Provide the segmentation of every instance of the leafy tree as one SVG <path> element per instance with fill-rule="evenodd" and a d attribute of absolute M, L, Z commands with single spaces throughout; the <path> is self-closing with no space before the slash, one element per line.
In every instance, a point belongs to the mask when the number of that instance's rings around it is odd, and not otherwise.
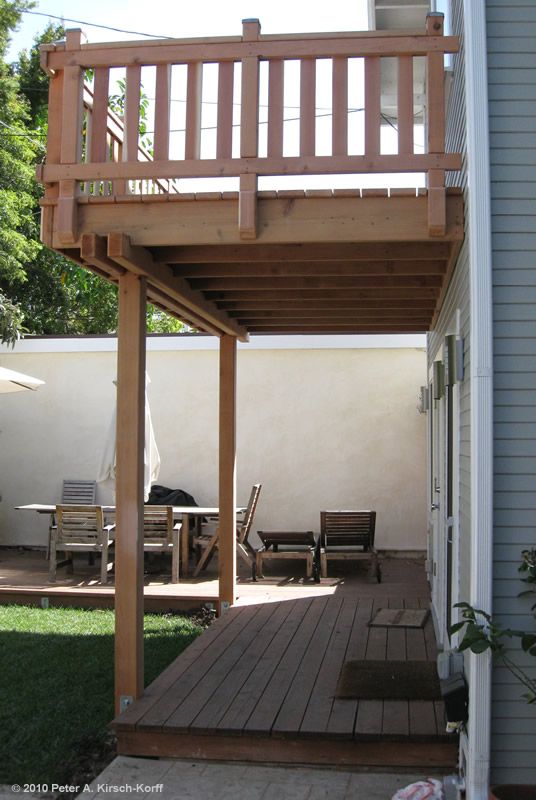
<path fill-rule="evenodd" d="M 10 33 L 18 25 L 22 11 L 34 5 L 28 0 L 14 1 L 0 0 L 0 293 L 0 335 L 3 341 L 14 342 L 24 323 L 26 332 L 37 334 L 95 334 L 114 333 L 117 328 L 117 291 L 115 286 L 42 245 L 39 240 L 39 200 L 43 189 L 34 180 L 35 165 L 44 159 L 47 123 L 48 79 L 40 67 L 39 45 L 63 38 L 64 28 L 50 23 L 37 38 L 31 50 L 22 52 L 16 65 L 6 65 L 5 58 Z M 184 329 L 182 324 L 152 306 L 147 307 L 147 329 L 152 332 L 176 332 Z"/>
<path fill-rule="evenodd" d="M 18 81 L 12 69 L 4 60 L 9 39 L 9 33 L 19 22 L 22 9 L 29 7 L 27 2 L 16 3 L 0 0 L 0 280 L 4 289 L 12 283 L 25 278 L 25 264 L 35 258 L 41 247 L 38 241 L 35 205 L 33 167 L 41 146 L 28 132 L 26 106 L 18 94 Z"/>
<path fill-rule="evenodd" d="M 22 330 L 23 319 L 23 315 L 19 307 L 15 305 L 6 297 L 0 291 L 0 341 L 2 344 L 6 343 L 13 346 L 18 339 Z"/>

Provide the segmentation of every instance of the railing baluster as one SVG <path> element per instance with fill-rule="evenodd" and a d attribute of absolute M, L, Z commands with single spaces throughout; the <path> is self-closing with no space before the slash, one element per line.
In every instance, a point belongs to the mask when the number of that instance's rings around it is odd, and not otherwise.
<path fill-rule="evenodd" d="M 281 157 L 283 154 L 283 135 L 284 105 L 284 61 L 278 59 L 269 61 L 268 112 L 268 136 L 267 153 L 268 157 Z"/>
<path fill-rule="evenodd" d="M 140 114 L 140 102 L 141 68 L 140 64 L 127 67 L 126 75 L 125 114 L 124 131 L 124 141 L 123 154 L 124 160 L 129 162 L 138 160 L 138 149 Z"/>
<path fill-rule="evenodd" d="M 380 57 L 376 56 L 370 56 L 365 58 L 365 67 L 364 71 L 365 79 L 365 156 L 378 155 L 381 151 L 381 64 Z"/>
<path fill-rule="evenodd" d="M 348 151 L 348 59 L 341 57 L 332 59 L 332 155 L 347 155 Z"/>
<path fill-rule="evenodd" d="M 109 68 L 97 67 L 94 72 L 93 101 L 93 107 L 91 117 L 91 135 L 89 138 L 89 161 L 96 163 L 106 162 L 107 158 L 107 130 L 109 78 Z"/>
<path fill-rule="evenodd" d="M 426 67 L 427 121 L 427 149 L 430 154 L 443 154 L 445 150 L 445 103 L 444 80 L 444 57 L 442 52 L 428 53 Z M 437 236 L 444 235 L 446 227 L 445 171 L 430 169 L 428 173 L 428 224 L 430 235 Z M 427 34 L 431 36 L 443 36 L 443 14 L 427 14 L 426 27 Z"/>
<path fill-rule="evenodd" d="M 217 138 L 216 157 L 219 159 L 227 159 L 232 157 L 233 111 L 234 61 L 220 62 L 218 77 L 218 102 L 217 125 Z"/>
<path fill-rule="evenodd" d="M 194 160 L 199 159 L 200 155 L 201 123 L 201 109 L 202 87 L 203 64 L 199 62 L 188 64 L 187 77 L 186 129 L 185 138 L 185 160 Z"/>
<path fill-rule="evenodd" d="M 316 141 L 316 59 L 301 59 L 300 70 L 300 155 L 303 156 L 315 155 Z"/>
<path fill-rule="evenodd" d="M 413 86 L 413 58 L 409 56 L 398 57 L 398 154 L 412 154 L 414 151 L 414 109 Z"/>
<path fill-rule="evenodd" d="M 165 64 L 156 66 L 156 78 L 154 142 L 154 160 L 169 160 L 170 117 L 171 65 Z"/>

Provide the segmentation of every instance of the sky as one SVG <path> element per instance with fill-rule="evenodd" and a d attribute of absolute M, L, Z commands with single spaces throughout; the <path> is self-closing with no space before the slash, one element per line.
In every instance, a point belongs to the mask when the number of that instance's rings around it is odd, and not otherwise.
<path fill-rule="evenodd" d="M 32 11 L 66 17 L 100 25 L 105 25 L 158 36 L 185 37 L 233 35 L 241 35 L 241 20 L 245 18 L 259 18 L 263 33 L 270 33 L 359 30 L 367 30 L 367 0 L 331 0 L 326 3 L 314 3 L 309 0 L 205 0 L 201 1 L 190 0 L 97 0 L 41 0 Z M 34 37 L 47 25 L 48 17 L 25 13 L 20 29 L 13 37 L 9 57 L 14 60 L 21 49 L 31 47 Z M 66 27 L 81 27 L 91 42 L 135 39 L 140 37 L 69 22 Z"/>

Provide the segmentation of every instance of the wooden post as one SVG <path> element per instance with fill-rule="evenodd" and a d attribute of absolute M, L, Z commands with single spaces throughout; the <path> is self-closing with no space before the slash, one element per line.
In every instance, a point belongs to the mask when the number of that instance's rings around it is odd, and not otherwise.
<path fill-rule="evenodd" d="M 241 137 L 240 152 L 241 158 L 256 158 L 258 154 L 259 94 L 259 58 L 255 56 L 246 56 L 242 61 L 241 118 Z M 239 192 L 239 230 L 241 239 L 255 239 L 257 235 L 257 176 L 251 173 L 240 175 Z M 260 37 L 260 22 L 255 19 L 244 19 L 243 24 L 243 41 L 258 41 Z"/>
<path fill-rule="evenodd" d="M 427 115 L 427 149 L 430 154 L 443 154 L 445 150 L 445 103 L 444 80 L 444 56 L 442 52 L 428 53 L 426 73 Z M 444 236 L 446 228 L 446 205 L 445 170 L 430 170 L 427 175 L 428 195 L 428 220 L 429 232 L 431 236 Z M 431 13 L 427 15 L 426 30 L 429 36 L 443 36 L 443 14 L 437 13 Z"/>
<path fill-rule="evenodd" d="M 82 145 L 83 89 L 83 73 L 79 66 L 69 66 L 64 69 L 62 92 L 62 112 L 60 158 L 60 164 L 76 164 L 81 161 Z M 78 232 L 78 198 L 80 191 L 78 182 L 74 180 L 60 180 L 59 185 L 59 195 L 57 207 L 57 231 L 58 237 L 63 245 L 73 244 L 77 240 Z M 76 51 L 81 49 L 84 38 L 81 29 L 66 30 L 66 42 L 65 47 L 67 51 Z"/>
<path fill-rule="evenodd" d="M 143 498 L 145 390 L 146 279 L 129 272 L 119 277 L 119 303 L 116 461 L 116 529 L 115 548 L 116 570 L 115 595 L 115 697 L 118 714 L 143 692 Z"/>
<path fill-rule="evenodd" d="M 64 73 L 62 69 L 50 75 L 48 114 L 48 130 L 46 164 L 59 164 L 61 160 L 61 134 L 62 114 L 63 82 Z M 41 231 L 40 235 L 41 241 L 49 247 L 52 247 L 53 241 L 54 217 L 54 206 L 59 195 L 59 183 L 45 186 L 45 200 L 50 201 L 52 205 L 43 205 L 41 211 Z M 46 70 L 46 50 L 41 55 L 42 61 Z"/>
<path fill-rule="evenodd" d="M 236 476 L 235 472 L 236 458 L 236 362 L 237 346 L 235 337 L 223 335 L 220 340 L 220 385 L 219 408 L 219 582 L 219 599 L 222 612 L 235 603 L 236 595 Z"/>

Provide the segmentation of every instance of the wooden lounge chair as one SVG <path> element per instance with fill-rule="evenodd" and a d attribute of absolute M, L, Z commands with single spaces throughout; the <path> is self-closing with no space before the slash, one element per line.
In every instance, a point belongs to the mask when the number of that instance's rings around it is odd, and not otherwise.
<path fill-rule="evenodd" d="M 178 523 L 174 524 L 172 506 L 152 505 L 144 505 L 144 552 L 162 553 L 171 551 L 172 561 L 172 583 L 177 583 L 179 579 L 179 536 L 182 525 Z"/>
<path fill-rule="evenodd" d="M 321 532 L 319 542 L 320 567 L 322 578 L 327 576 L 327 560 L 368 560 L 372 562 L 377 581 L 381 583 L 381 566 L 374 545 L 376 511 L 366 510 L 353 511 L 347 510 L 339 511 L 321 511 Z"/>
<path fill-rule="evenodd" d="M 108 551 L 113 539 L 114 525 L 104 525 L 103 511 L 102 506 L 82 505 L 60 505 L 56 506 L 56 519 L 57 525 L 52 529 L 50 546 L 49 567 L 49 582 L 55 582 L 58 563 L 57 553 L 63 551 L 66 557 L 61 565 L 66 563 L 71 571 L 73 567 L 73 552 L 101 552 L 101 580 L 103 584 L 107 583 Z"/>
<path fill-rule="evenodd" d="M 263 577 L 263 562 L 267 559 L 304 559 L 306 563 L 306 574 L 308 578 L 314 577 L 315 581 L 319 582 L 319 573 L 315 553 L 316 541 L 313 531 L 293 532 L 284 532 L 280 531 L 274 532 L 256 531 L 263 545 L 256 551 L 256 575 L 252 577 Z"/>
<path fill-rule="evenodd" d="M 247 507 L 242 520 L 237 523 L 236 540 L 237 554 L 250 566 L 253 575 L 255 568 L 255 551 L 249 543 L 248 538 L 250 532 L 262 485 L 256 483 L 252 488 Z M 193 574 L 195 578 L 206 567 L 218 547 L 219 535 L 219 526 L 212 535 L 204 537 L 202 533 L 194 537 L 194 545 L 200 554 Z"/>

